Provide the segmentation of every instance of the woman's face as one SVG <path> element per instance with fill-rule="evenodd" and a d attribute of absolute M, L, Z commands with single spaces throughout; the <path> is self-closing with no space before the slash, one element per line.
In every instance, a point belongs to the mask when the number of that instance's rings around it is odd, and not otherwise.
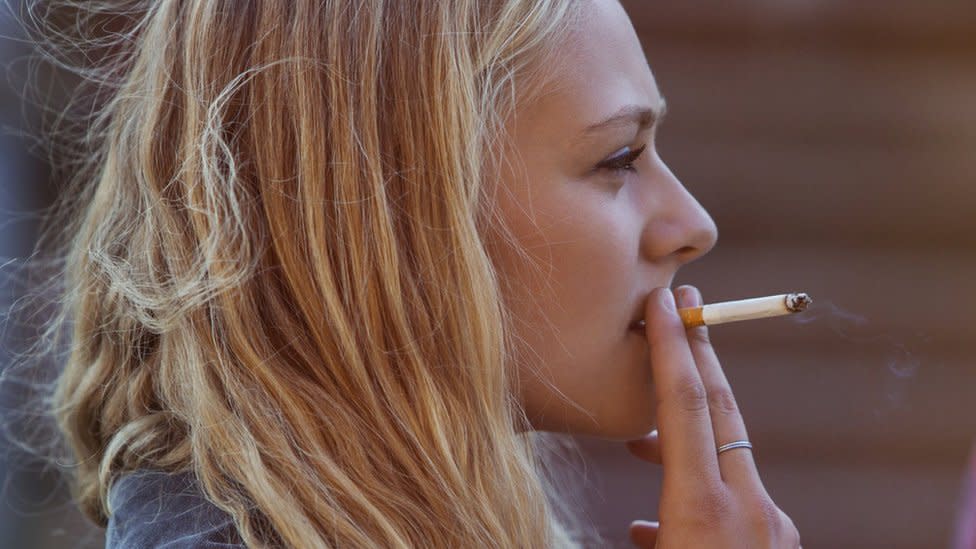
<path fill-rule="evenodd" d="M 652 428 L 655 422 L 648 345 L 642 333 L 629 330 L 632 321 L 642 317 L 646 298 L 654 287 L 670 286 L 679 267 L 707 252 L 716 243 L 717 231 L 712 219 L 676 178 L 655 151 L 654 131 L 665 105 L 627 14 L 616 0 L 592 0 L 572 37 L 559 49 L 553 64 L 556 76 L 533 103 L 521 105 L 506 127 L 512 139 L 504 144 L 498 205 L 518 244 L 525 249 L 539 270 L 529 268 L 511 248 L 491 246 L 491 254 L 503 277 L 505 297 L 518 322 L 520 399 L 535 430 L 571 432 L 619 440 L 640 437 Z"/>

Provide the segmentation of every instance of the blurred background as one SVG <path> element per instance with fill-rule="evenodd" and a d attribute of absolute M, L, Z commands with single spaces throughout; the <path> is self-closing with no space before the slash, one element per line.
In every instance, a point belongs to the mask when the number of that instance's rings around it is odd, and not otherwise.
<path fill-rule="evenodd" d="M 659 134 L 659 154 L 714 217 L 721 231 L 718 245 L 709 255 L 682 270 L 676 282 L 697 284 L 708 302 L 806 290 L 817 302 L 802 318 L 764 320 L 713 329 L 712 336 L 746 419 L 759 467 L 771 496 L 797 522 L 805 548 L 924 549 L 949 546 L 967 457 L 976 432 L 976 369 L 973 356 L 976 328 L 969 314 L 976 307 L 976 4 L 970 0 L 764 0 L 732 0 L 725 2 L 624 0 L 670 110 Z M 0 97 L 0 258 L 24 257 L 32 247 L 36 228 L 29 215 L 49 202 L 55 190 L 45 160 L 28 152 L 29 142 L 16 135 L 27 124 L 36 125 L 38 113 L 17 98 L 26 72 L 20 58 L 28 52 L 7 12 L 0 9 L 0 60 L 8 66 Z M 66 502 L 63 487 L 17 450 L 7 447 L 0 457 L 0 546 L 16 548 L 98 547 L 103 543 Z M 631 456 L 622 444 L 579 438 L 586 459 L 587 511 L 614 547 L 628 547 L 627 526 L 635 518 L 655 518 L 660 470 Z M 6 331 L 3 350 L 14 348 L 22 335 Z M 3 394 L 5 410 L 21 395 Z"/>
<path fill-rule="evenodd" d="M 976 328 L 969 317 L 976 305 L 976 4 L 971 1 L 865 0 L 737 0 L 728 2 L 624 0 L 670 111 L 659 133 L 659 154 L 715 219 L 721 236 L 713 252 L 680 271 L 676 282 L 697 284 L 708 302 L 805 290 L 815 298 L 815 308 L 796 320 L 772 319 L 713 328 L 712 337 L 745 417 L 762 477 L 772 497 L 796 522 L 806 548 L 915 549 L 948 547 L 968 452 L 976 432 Z M 605 533 L 626 548 L 627 524 L 636 517 L 656 517 L 658 468 L 639 462 L 618 443 L 582 440 L 599 497 L 592 498 L 591 512 Z"/>

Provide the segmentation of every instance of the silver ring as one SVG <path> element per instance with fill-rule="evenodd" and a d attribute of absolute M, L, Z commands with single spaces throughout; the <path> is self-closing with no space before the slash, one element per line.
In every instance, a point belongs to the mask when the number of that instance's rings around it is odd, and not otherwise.
<path fill-rule="evenodd" d="M 728 443 L 721 446 L 717 448 L 717 453 L 720 454 L 726 451 L 738 448 L 752 449 L 752 444 L 747 440 L 741 440 Z"/>

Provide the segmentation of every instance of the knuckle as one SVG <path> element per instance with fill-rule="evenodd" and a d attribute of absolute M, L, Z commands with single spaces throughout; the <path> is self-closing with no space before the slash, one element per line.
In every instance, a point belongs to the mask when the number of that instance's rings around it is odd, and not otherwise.
<path fill-rule="evenodd" d="M 749 507 L 751 511 L 748 518 L 749 522 L 756 531 L 768 533 L 773 539 L 778 538 L 784 529 L 784 525 L 781 519 L 782 513 L 773 501 L 767 498 L 762 498 Z"/>
<path fill-rule="evenodd" d="M 724 415 L 731 416 L 738 414 L 739 410 L 735 397 L 731 390 L 727 387 L 723 387 L 710 390 L 708 397 L 708 404 L 711 410 L 718 412 Z"/>
<path fill-rule="evenodd" d="M 689 376 L 676 384 L 674 397 L 677 405 L 683 410 L 689 412 L 700 412 L 708 409 L 708 400 L 707 393 L 704 386 L 700 380 Z"/>
<path fill-rule="evenodd" d="M 785 538 L 789 541 L 792 546 L 800 546 L 800 535 L 798 530 L 791 518 L 780 510 L 780 521 L 783 527 Z"/>
<path fill-rule="evenodd" d="M 711 528 L 724 523 L 728 520 L 731 514 L 733 503 L 731 497 L 723 491 L 718 490 L 708 492 L 701 496 L 698 500 L 697 506 L 692 516 L 692 521 L 702 527 Z"/>

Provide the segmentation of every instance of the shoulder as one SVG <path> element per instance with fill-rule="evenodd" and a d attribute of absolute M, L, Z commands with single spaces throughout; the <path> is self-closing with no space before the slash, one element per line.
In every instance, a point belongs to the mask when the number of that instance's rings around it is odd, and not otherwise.
<path fill-rule="evenodd" d="M 117 479 L 110 488 L 109 499 L 111 513 L 106 531 L 106 549 L 153 548 L 176 549 L 217 549 L 244 548 L 231 517 L 205 498 L 192 474 L 188 473 L 175 474 L 157 471 L 137 471 Z"/>

